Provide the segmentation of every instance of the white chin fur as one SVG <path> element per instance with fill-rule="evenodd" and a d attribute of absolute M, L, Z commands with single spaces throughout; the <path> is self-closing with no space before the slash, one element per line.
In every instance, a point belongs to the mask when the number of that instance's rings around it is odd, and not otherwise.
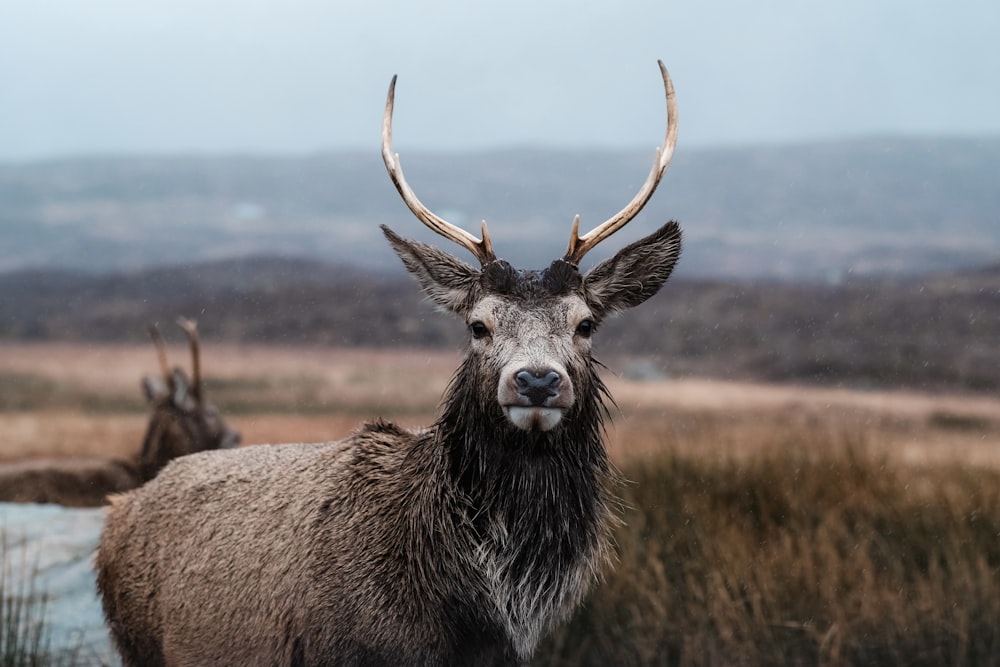
<path fill-rule="evenodd" d="M 563 413 L 561 409 L 556 408 L 534 407 L 505 406 L 504 410 L 507 417 L 518 428 L 528 431 L 548 431 L 555 427 L 561 419 Z"/>

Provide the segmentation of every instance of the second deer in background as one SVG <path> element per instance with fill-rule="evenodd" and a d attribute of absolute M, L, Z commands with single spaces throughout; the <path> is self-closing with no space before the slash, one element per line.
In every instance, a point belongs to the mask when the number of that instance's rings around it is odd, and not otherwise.
<path fill-rule="evenodd" d="M 142 447 L 138 455 L 130 459 L 89 457 L 85 458 L 28 460 L 0 465 L 0 502 L 45 503 L 76 507 L 91 507 L 105 504 L 109 494 L 126 492 L 152 479 L 173 458 L 201 451 L 236 447 L 240 442 L 240 433 L 227 426 L 216 408 L 205 400 L 200 367 L 200 350 L 196 323 L 182 318 L 178 322 L 188 336 L 192 361 L 191 381 L 180 367 L 169 369 L 165 345 L 158 329 L 154 326 L 150 327 L 160 366 L 161 376 L 145 376 L 142 381 L 143 390 L 152 409 Z"/>

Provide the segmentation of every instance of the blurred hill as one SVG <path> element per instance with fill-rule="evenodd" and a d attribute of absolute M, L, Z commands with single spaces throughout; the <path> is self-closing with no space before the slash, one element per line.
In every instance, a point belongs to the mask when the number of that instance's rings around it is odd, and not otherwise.
<path fill-rule="evenodd" d="M 679 269 L 681 277 L 837 281 L 847 276 L 922 273 L 983 265 L 1000 260 L 1000 138 L 972 139 L 871 138 L 846 142 L 715 150 L 678 149 L 673 166 L 650 205 L 613 243 L 614 248 L 648 233 L 670 218 L 680 219 L 685 231 L 685 253 Z M 286 158 L 257 156 L 96 158 L 0 165 L 0 271 L 56 268 L 94 273 L 261 255 L 308 258 L 375 269 L 397 267 L 376 226 L 382 222 L 420 240 L 433 238 L 409 214 L 391 186 L 376 149 L 368 153 L 335 153 Z M 481 217 L 489 220 L 498 254 L 520 266 L 544 266 L 565 248 L 572 217 L 579 212 L 587 229 L 618 211 L 635 193 L 647 173 L 654 151 L 581 151 L 526 149 L 456 154 L 409 153 L 402 147 L 408 179 L 427 205 L 454 223 L 476 231 Z"/>
<path fill-rule="evenodd" d="M 838 284 L 672 279 L 656 297 L 623 318 L 609 320 L 598 332 L 595 345 L 599 358 L 616 358 L 616 370 L 643 375 L 689 375 L 815 383 L 856 387 L 905 387 L 926 390 L 995 391 L 1000 388 L 1000 266 L 902 277 L 854 278 Z M 0 274 L 0 341 L 143 341 L 148 323 L 159 322 L 166 332 L 178 314 L 197 318 L 205 340 L 290 345 L 312 344 L 354 346 L 458 346 L 465 336 L 463 325 L 452 316 L 435 313 L 406 275 L 372 272 L 311 261 L 268 258 L 253 258 L 96 275 L 76 272 L 26 271 Z"/>

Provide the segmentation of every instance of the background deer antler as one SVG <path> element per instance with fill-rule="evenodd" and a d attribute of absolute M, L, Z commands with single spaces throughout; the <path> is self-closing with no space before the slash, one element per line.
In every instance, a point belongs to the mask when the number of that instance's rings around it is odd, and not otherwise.
<path fill-rule="evenodd" d="M 165 343 L 157 326 L 153 324 L 148 327 L 148 330 L 155 347 L 163 381 L 169 383 L 170 371 L 167 356 Z"/>
<path fill-rule="evenodd" d="M 185 332 L 188 338 L 192 360 L 192 394 L 200 404 L 202 400 L 202 388 L 200 366 L 200 349 L 197 328 L 197 322 L 183 317 L 179 317 L 177 323 Z"/>

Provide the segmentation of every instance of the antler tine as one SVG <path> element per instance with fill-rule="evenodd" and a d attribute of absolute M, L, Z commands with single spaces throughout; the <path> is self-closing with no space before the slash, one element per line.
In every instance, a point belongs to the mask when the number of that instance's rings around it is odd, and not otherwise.
<path fill-rule="evenodd" d="M 564 260 L 577 266 L 583 256 L 599 243 L 613 234 L 633 219 L 651 198 L 670 163 L 676 145 L 678 133 L 678 114 L 674 88 L 668 72 L 662 61 L 658 60 L 665 91 L 667 114 L 667 125 L 663 147 L 657 148 L 652 170 L 640 190 L 629 204 L 617 214 L 583 236 L 578 236 L 579 215 L 575 218 L 568 248 Z"/>
<path fill-rule="evenodd" d="M 418 219 L 438 234 L 458 244 L 472 252 L 483 266 L 496 259 L 484 220 L 482 224 L 482 240 L 437 216 L 422 204 L 404 178 L 399 155 L 392 152 L 392 120 L 394 105 L 394 93 L 397 77 L 394 75 L 390 84 L 384 113 L 382 129 L 382 156 L 390 177 L 405 203 Z"/>
<path fill-rule="evenodd" d="M 192 360 L 192 393 L 199 402 L 202 397 L 202 389 L 200 367 L 200 348 L 197 330 L 197 321 L 182 317 L 178 317 L 177 323 L 185 332 L 188 337 Z"/>
<path fill-rule="evenodd" d="M 151 324 L 148 328 L 149 333 L 154 344 L 157 354 L 162 376 L 165 382 L 169 382 L 170 373 L 167 356 L 165 343 L 156 324 Z"/>

